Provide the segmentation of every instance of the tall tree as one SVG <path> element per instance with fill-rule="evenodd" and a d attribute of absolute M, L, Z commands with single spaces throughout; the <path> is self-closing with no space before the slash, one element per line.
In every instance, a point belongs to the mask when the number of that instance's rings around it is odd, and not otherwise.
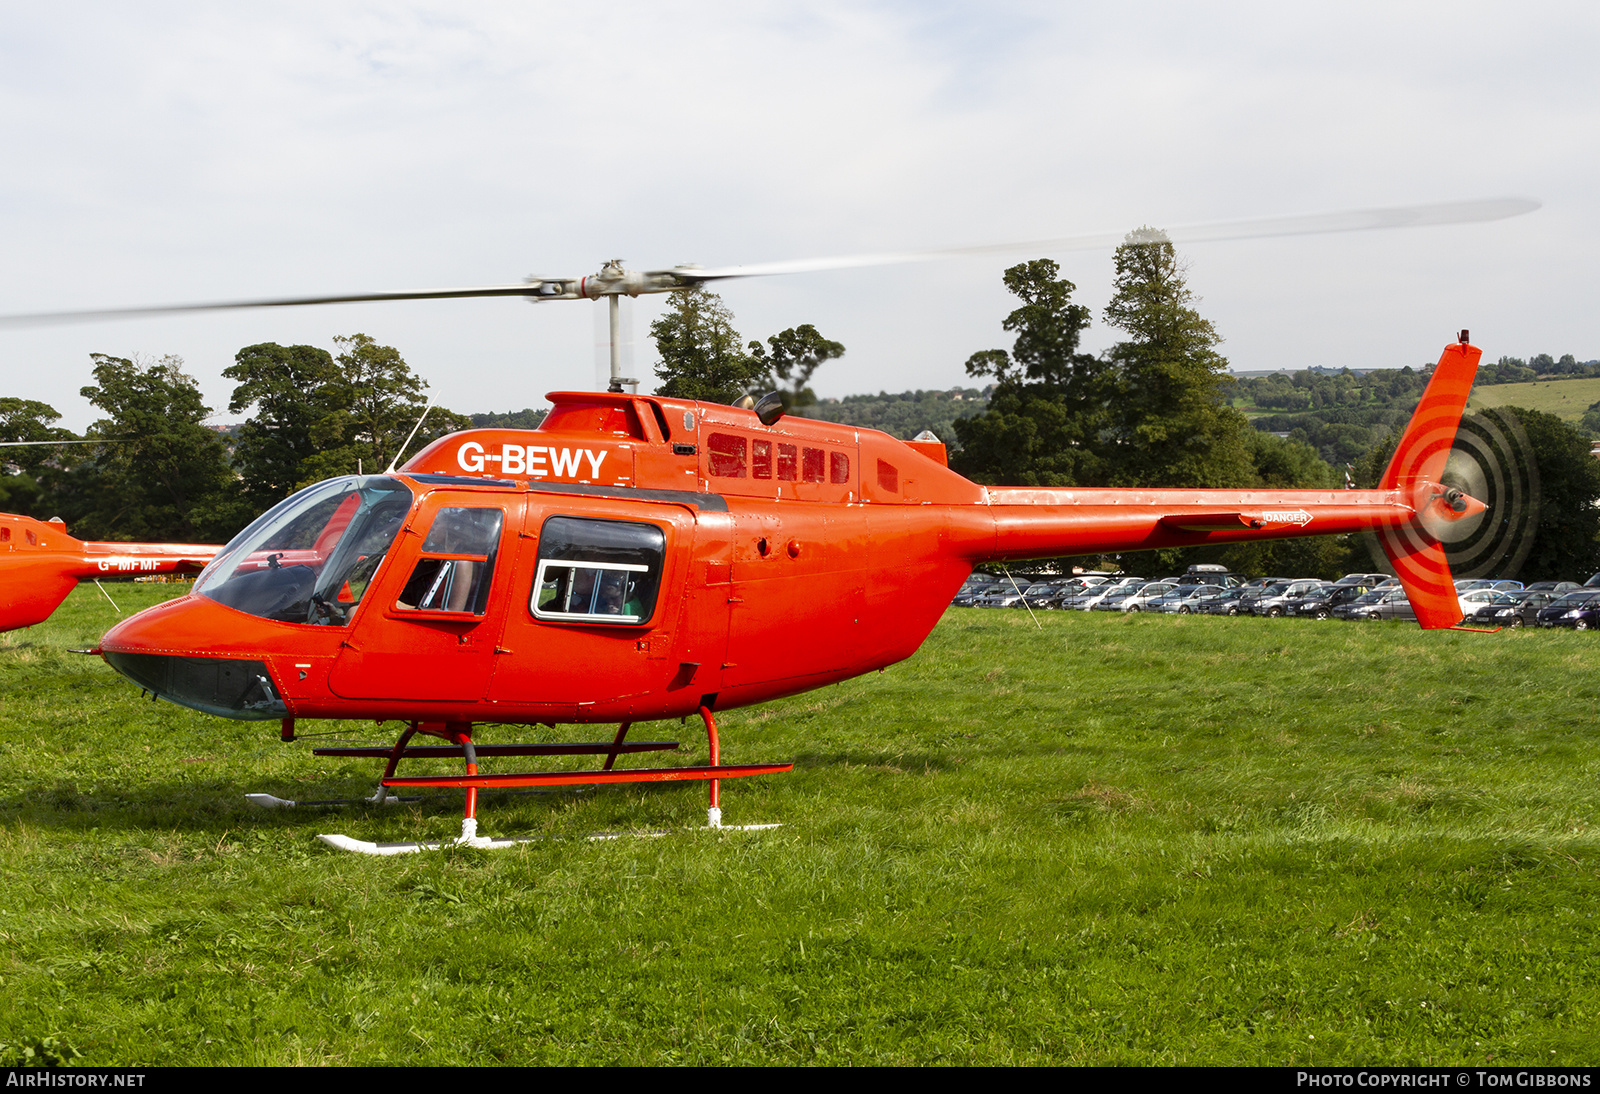
<path fill-rule="evenodd" d="M 1476 430 L 1500 463 L 1505 480 L 1526 495 L 1531 492 L 1530 457 L 1536 466 L 1539 500 L 1537 527 L 1501 529 L 1511 542 L 1529 534 L 1534 537 L 1518 573 L 1502 575 L 1534 580 L 1585 580 L 1600 570 L 1600 463 L 1591 456 L 1591 443 L 1581 430 L 1547 413 L 1516 407 L 1502 407 L 1483 416 L 1471 416 L 1463 421 L 1463 430 Z M 1525 452 L 1504 452 L 1502 442 L 1521 448 L 1520 439 L 1505 441 L 1510 431 L 1487 419 L 1492 415 L 1513 418 L 1526 440 Z M 1490 520 L 1509 520 L 1517 509 L 1504 501 L 1487 515 Z M 1503 576 L 1497 571 L 1487 576 Z"/>
<path fill-rule="evenodd" d="M 335 395 L 343 389 L 332 356 L 324 349 L 302 345 L 286 347 L 271 342 L 242 348 L 222 375 L 238 382 L 229 403 L 229 412 L 237 415 L 253 407 L 255 412 L 241 426 L 233 457 L 253 505 L 263 510 L 317 478 L 307 467 L 320 450 L 312 438 L 341 407 Z"/>
<path fill-rule="evenodd" d="M 1114 397 L 1110 402 L 1108 423 L 1113 482 L 1119 486 L 1232 487 L 1248 485 L 1252 477 L 1244 417 L 1228 404 L 1227 391 L 1232 382 L 1225 359 L 1215 350 L 1222 340 L 1211 323 L 1199 316 L 1172 243 L 1158 230 L 1143 228 L 1131 233 L 1115 253 L 1115 292 L 1103 315 L 1108 323 L 1130 335 L 1105 355 L 1114 371 Z"/>
<path fill-rule="evenodd" d="M 996 383 L 986 413 L 953 423 L 961 447 L 953 466 L 979 481 L 1023 485 L 1088 485 L 1101 483 L 1106 470 L 1096 449 L 1106 417 L 1106 365 L 1079 349 L 1080 338 L 1092 319 L 1089 309 L 1071 302 L 1074 284 L 1058 277 L 1059 266 L 1051 260 L 1034 260 L 1006 270 L 1003 283 L 1023 303 L 1003 320 L 1003 330 L 1017 334 L 1011 354 L 999 348 L 975 353 L 965 365 L 970 376 L 994 376 Z"/>
<path fill-rule="evenodd" d="M 95 385 L 82 388 L 80 393 L 107 416 L 91 424 L 87 435 L 113 439 L 78 469 L 78 512 L 66 516 L 75 533 L 82 538 L 199 541 L 230 538 L 252 515 L 247 502 L 240 498 L 222 437 L 202 423 L 213 411 L 204 404 L 196 382 L 182 370 L 182 359 L 171 355 L 151 364 L 93 353 Z"/>
<path fill-rule="evenodd" d="M 55 446 L 38 442 L 75 439 L 71 432 L 53 425 L 61 416 L 52 406 L 38 401 L 7 397 L 0 399 L 0 442 L 23 442 L 0 448 L 0 510 L 34 516 L 50 515 L 42 511 L 52 506 L 50 485 L 59 477 L 63 468 L 82 458 L 81 446 Z"/>
<path fill-rule="evenodd" d="M 730 403 L 747 393 L 765 367 L 744 348 L 743 340 L 734 326 L 732 314 L 718 295 L 702 287 L 670 294 L 667 310 L 649 327 L 661 359 L 654 370 L 661 381 L 656 393 L 681 398 Z"/>
<path fill-rule="evenodd" d="M 313 454 L 302 462 L 300 485 L 343 474 L 382 472 L 397 454 L 426 407 L 424 392 L 428 385 L 414 373 L 395 347 L 381 345 L 369 336 L 360 333 L 333 338 L 339 349 L 330 380 L 315 392 L 308 434 Z M 429 441 L 471 424 L 466 417 L 436 406 L 430 413 L 407 452 L 412 454 Z"/>
<path fill-rule="evenodd" d="M 759 372 L 753 379 L 755 386 L 767 390 L 778 390 L 786 411 L 816 404 L 816 396 L 808 385 L 811 377 L 823 363 L 843 356 L 845 349 L 842 344 L 826 339 L 809 323 L 768 338 L 765 348 L 759 340 L 749 342 L 749 350 Z"/>

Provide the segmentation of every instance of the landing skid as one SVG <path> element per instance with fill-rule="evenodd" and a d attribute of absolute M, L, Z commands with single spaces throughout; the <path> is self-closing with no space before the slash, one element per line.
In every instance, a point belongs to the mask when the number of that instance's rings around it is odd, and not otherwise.
<path fill-rule="evenodd" d="M 793 763 L 722 765 L 715 718 L 707 705 L 698 709 L 707 729 L 710 763 L 696 767 L 613 769 L 619 754 L 677 749 L 677 742 L 624 742 L 631 723 L 623 723 L 610 744 L 568 744 L 477 746 L 471 741 L 471 723 L 411 723 L 392 748 L 363 747 L 316 749 L 318 755 L 389 757 L 376 794 L 370 799 L 293 802 L 264 794 L 246 795 L 255 804 L 272 809 L 297 805 L 382 804 L 397 800 L 392 793 L 393 788 L 461 788 L 466 795 L 462 835 L 455 840 L 382 843 L 357 840 L 338 834 L 321 834 L 318 838 L 336 849 L 372 855 L 386 856 L 445 848 L 500 849 L 536 841 L 544 837 L 483 838 L 477 834 L 476 810 L 478 791 L 668 781 L 708 781 L 709 801 L 706 830 L 755 831 L 776 828 L 779 824 L 723 825 L 719 791 L 721 779 L 788 772 Z M 477 756 L 576 755 L 606 755 L 602 770 L 485 774 L 478 771 Z M 394 773 L 401 759 L 407 757 L 461 756 L 465 761 L 465 775 L 399 777 Z M 449 741 L 443 746 L 408 746 L 412 737 L 419 732 Z M 587 837 L 591 839 L 617 839 L 631 834 L 610 833 Z M 661 831 L 638 834 L 659 837 Z"/>
<path fill-rule="evenodd" d="M 423 799 L 419 796 L 402 797 L 391 795 L 380 796 L 377 794 L 364 798 L 324 799 L 316 800 L 293 800 L 280 798 L 267 793 L 253 793 L 245 795 L 246 800 L 259 808 L 274 809 L 328 807 L 355 805 L 388 805 L 417 802 Z"/>
<path fill-rule="evenodd" d="M 481 837 L 476 835 L 475 821 L 464 821 L 462 836 L 452 840 L 426 841 L 376 842 L 358 840 L 341 834 L 319 834 L 318 839 L 337 850 L 376 856 L 389 856 L 450 848 L 497 850 L 543 841 L 552 837 Z M 662 838 L 672 833 L 662 830 L 639 832 L 597 833 L 580 838 L 593 842 L 637 838 Z M 773 823 L 731 826 L 715 823 L 694 831 L 763 831 L 782 827 L 782 823 Z"/>

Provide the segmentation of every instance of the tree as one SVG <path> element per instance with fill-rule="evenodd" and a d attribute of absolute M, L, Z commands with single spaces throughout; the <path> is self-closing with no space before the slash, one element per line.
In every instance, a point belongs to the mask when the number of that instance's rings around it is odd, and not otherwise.
<path fill-rule="evenodd" d="M 1227 401 L 1227 362 L 1215 349 L 1222 342 L 1211 323 L 1199 317 L 1172 244 L 1157 230 L 1144 228 L 1131 233 L 1115 253 L 1115 292 L 1103 315 L 1109 324 L 1131 335 L 1106 353 L 1114 374 L 1114 397 L 1110 402 L 1108 418 L 1112 480 L 1116 485 L 1175 487 L 1232 487 L 1248 485 L 1252 477 L 1247 441 L 1248 423 Z"/>
<path fill-rule="evenodd" d="M 766 339 L 770 352 L 758 341 L 749 342 L 749 350 L 759 372 L 754 378 L 755 386 L 765 391 L 778 390 L 786 411 L 816 404 L 816 396 L 808 386 L 811 375 L 826 361 L 841 357 L 845 351 L 844 345 L 822 337 L 813 325 L 805 324 Z"/>
<path fill-rule="evenodd" d="M 256 412 L 242 424 L 233 456 L 248 495 L 257 509 L 264 509 L 317 478 L 307 467 L 319 451 L 312 435 L 329 432 L 324 423 L 341 408 L 334 394 L 342 385 L 332 357 L 325 349 L 302 345 L 285 347 L 271 342 L 242 348 L 222 375 L 238 382 L 229 403 L 229 413 L 238 414 L 254 406 Z"/>
<path fill-rule="evenodd" d="M 1591 443 L 1582 431 L 1550 414 L 1518 407 L 1505 407 L 1463 420 L 1463 429 L 1476 430 L 1491 446 L 1506 478 L 1520 477 L 1524 495 L 1531 487 L 1527 456 L 1531 456 L 1536 466 L 1539 502 L 1536 528 L 1505 528 L 1512 542 L 1531 533 L 1533 540 L 1517 574 L 1492 573 L 1485 576 L 1512 576 L 1535 580 L 1583 580 L 1600 570 L 1600 475 L 1600 463 L 1590 455 Z M 1511 436 L 1510 445 L 1523 447 L 1512 432 L 1483 421 L 1491 415 L 1514 418 L 1527 442 L 1524 454 L 1501 452 L 1501 441 Z M 1490 511 L 1489 518 L 1508 519 L 1515 510 L 1506 499 Z"/>
<path fill-rule="evenodd" d="M 107 415 L 91 425 L 87 435 L 117 441 L 101 448 L 74 473 L 77 512 L 66 516 L 79 538 L 196 541 L 228 539 L 253 515 L 246 501 L 240 497 L 221 437 L 202 423 L 213 411 L 204 405 L 196 382 L 182 370 L 183 360 L 172 355 L 150 364 L 93 353 L 95 385 L 82 388 L 80 394 Z"/>
<path fill-rule="evenodd" d="M 63 465 L 82 457 L 73 449 L 80 447 L 29 443 L 0 448 L 0 510 L 35 516 L 45 515 L 40 510 L 51 505 L 50 487 Z M 70 431 L 54 426 L 61 416 L 52 406 L 38 401 L 7 397 L 0 399 L 0 442 L 35 442 L 75 439 Z"/>
<path fill-rule="evenodd" d="M 548 414 L 547 410 L 541 409 L 525 408 L 521 411 L 476 413 L 468 416 L 472 428 L 537 429 Z"/>
<path fill-rule="evenodd" d="M 1355 568 L 1360 550 L 1359 537 L 1340 535 L 1254 541 L 1230 545 L 1216 558 L 1237 572 L 1258 575 L 1337 578 Z M 1343 486 L 1343 479 L 1309 444 L 1250 429 L 1245 436 L 1256 477 L 1253 485 L 1267 489 L 1335 489 Z"/>
<path fill-rule="evenodd" d="M 399 453 L 400 448 L 424 411 L 426 382 L 414 374 L 396 348 L 380 345 L 369 336 L 360 333 L 333 338 L 339 350 L 330 379 L 322 388 L 307 394 L 314 406 L 308 410 L 310 424 L 307 436 L 314 453 L 301 463 L 301 485 L 359 471 L 380 474 Z M 414 453 L 423 445 L 447 433 L 471 426 L 468 418 L 439 407 L 433 409 L 407 451 Z"/>
<path fill-rule="evenodd" d="M 654 371 L 661 381 L 656 394 L 688 399 L 730 403 L 745 395 L 765 370 L 762 362 L 743 349 L 743 340 L 734 327 L 732 314 L 718 295 L 700 287 L 670 294 L 668 310 L 649 327 L 661 358 Z"/>
<path fill-rule="evenodd" d="M 1588 407 L 1579 424 L 1582 429 L 1586 431 L 1592 436 L 1600 436 L 1600 400 Z"/>
<path fill-rule="evenodd" d="M 997 348 L 972 355 L 965 365 L 970 376 L 995 376 L 996 382 L 986 413 L 953 423 L 961 448 L 952 465 L 977 481 L 1022 485 L 1088 485 L 1101 483 L 1105 470 L 1097 450 L 1105 418 L 1105 366 L 1093 356 L 1079 351 L 1080 338 L 1090 321 L 1090 309 L 1070 302 L 1075 285 L 1057 276 L 1060 267 L 1051 260 L 1034 260 L 1006 270 L 1004 285 L 1024 303 L 1005 318 L 1002 329 L 1017 334 L 1011 354 Z"/>

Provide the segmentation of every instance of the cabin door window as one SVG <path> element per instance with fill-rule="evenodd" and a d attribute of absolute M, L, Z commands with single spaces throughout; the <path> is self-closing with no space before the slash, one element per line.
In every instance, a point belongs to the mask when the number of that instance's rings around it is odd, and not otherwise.
<path fill-rule="evenodd" d="M 395 604 L 396 610 L 459 613 L 482 616 L 486 610 L 504 518 L 501 508 L 440 508 L 422 546 L 422 553 Z"/>
<path fill-rule="evenodd" d="M 538 568 L 530 607 L 534 616 L 541 620 L 613 624 L 644 624 L 653 613 L 665 556 L 664 531 L 652 524 L 555 516 L 546 521 L 541 532 Z"/>

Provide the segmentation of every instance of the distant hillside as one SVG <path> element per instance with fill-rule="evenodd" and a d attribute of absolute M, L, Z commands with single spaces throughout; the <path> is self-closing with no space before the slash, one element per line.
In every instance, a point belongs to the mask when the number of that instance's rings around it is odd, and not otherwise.
<path fill-rule="evenodd" d="M 951 447 L 955 447 L 954 423 L 957 419 L 979 415 L 987 408 L 988 391 L 968 388 L 848 396 L 841 399 L 824 399 L 816 404 L 797 409 L 794 413 L 798 416 L 880 430 L 902 440 L 910 439 L 925 430 L 932 432 Z"/>
<path fill-rule="evenodd" d="M 1574 424 L 1580 423 L 1589 407 L 1600 401 L 1600 377 L 1573 379 L 1562 379 L 1489 386 L 1475 386 L 1468 405 L 1470 409 L 1484 409 L 1501 406 L 1513 405 L 1548 413 Z"/>
<path fill-rule="evenodd" d="M 1258 430 L 1283 434 L 1311 444 L 1325 461 L 1337 466 L 1351 462 L 1408 420 L 1428 379 L 1429 370 L 1406 368 L 1398 370 L 1370 370 L 1363 374 L 1306 370 L 1238 378 L 1233 402 Z M 1591 432 L 1600 432 L 1600 413 L 1585 414 L 1600 398 L 1600 362 L 1577 362 L 1570 354 L 1558 359 L 1542 354 L 1528 361 L 1508 357 L 1480 366 L 1469 406 L 1474 409 L 1514 405 L 1554 414 Z"/>

